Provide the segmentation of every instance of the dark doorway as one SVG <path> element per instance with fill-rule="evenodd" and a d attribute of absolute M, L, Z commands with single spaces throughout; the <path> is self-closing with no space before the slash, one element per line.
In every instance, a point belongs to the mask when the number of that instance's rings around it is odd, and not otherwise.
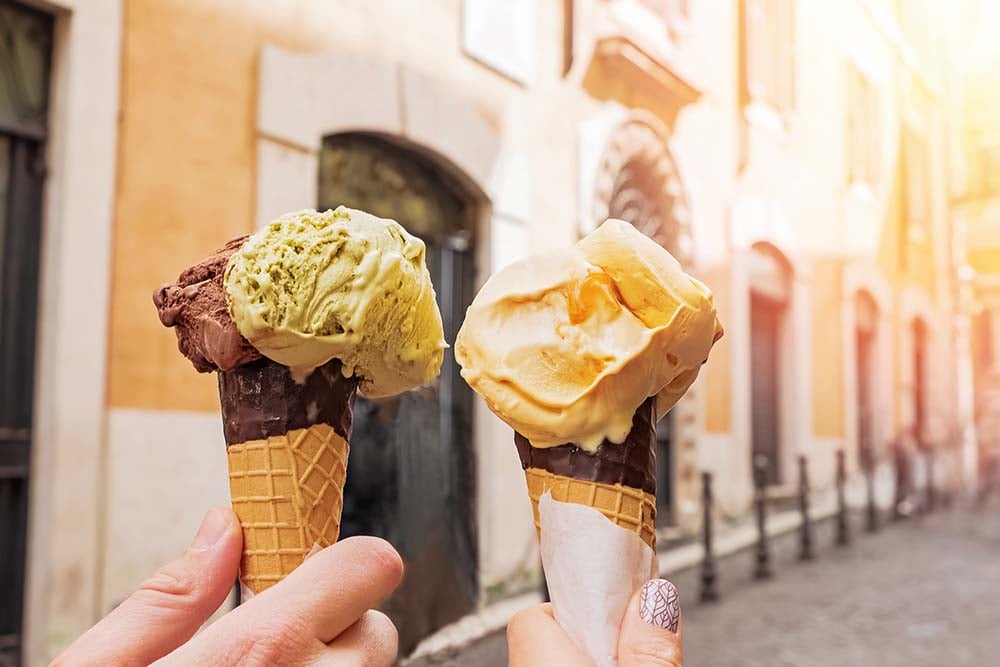
<path fill-rule="evenodd" d="M 49 15 L 6 0 L 0 0 L 0 296 L 0 478 L 0 665 L 18 665 L 21 660 L 30 449 L 32 441 L 33 390 L 43 186 L 45 170 L 44 155 L 53 20 Z"/>
<path fill-rule="evenodd" d="M 781 313 L 780 304 L 762 297 L 751 295 L 751 351 L 752 449 L 753 456 L 764 455 L 768 461 L 767 484 L 779 484 L 781 477 L 779 442 L 780 438 L 779 405 L 780 390 L 779 385 L 779 340 Z"/>
<path fill-rule="evenodd" d="M 874 414 L 874 360 L 878 313 L 877 305 L 871 295 L 863 291 L 857 293 L 855 301 L 856 341 L 857 441 L 859 460 L 866 469 L 874 463 L 874 441 L 872 429 Z"/>
<path fill-rule="evenodd" d="M 913 357 L 913 393 L 914 435 L 918 447 L 923 450 L 928 446 L 927 437 L 927 431 L 926 396 L 927 392 L 926 379 L 926 361 L 927 329 L 922 319 L 914 319 L 912 325 Z"/>
<path fill-rule="evenodd" d="M 781 408 L 783 360 L 781 340 L 789 296 L 789 271 L 783 257 L 770 247 L 754 247 L 750 259 L 750 354 L 752 421 L 752 461 L 762 454 L 768 461 L 766 479 L 767 484 L 779 484 L 783 481 L 781 424 L 782 420 Z"/>
<path fill-rule="evenodd" d="M 472 421 L 473 399 L 449 348 L 436 384 L 392 398 L 369 401 L 360 397 L 355 410 L 348 477 L 345 492 L 342 535 L 378 535 L 388 540 L 400 551 L 407 565 L 404 583 L 383 607 L 400 629 L 400 655 L 406 655 L 419 640 L 474 609 L 478 598 L 475 486 Z M 476 206 L 463 187 L 426 157 L 382 137 L 365 134 L 342 134 L 326 138 L 320 155 L 319 206 L 323 209 L 344 205 L 396 220 L 426 243 L 428 264 L 442 315 L 446 340 L 453 341 L 475 292 L 474 238 Z"/>
<path fill-rule="evenodd" d="M 673 441 L 675 437 L 675 418 L 673 412 L 669 412 L 658 421 L 656 428 L 656 440 L 657 444 L 656 461 L 656 500 L 657 507 L 656 522 L 659 527 L 674 525 L 676 520 L 675 503 L 676 492 L 675 485 L 675 466 Z"/>

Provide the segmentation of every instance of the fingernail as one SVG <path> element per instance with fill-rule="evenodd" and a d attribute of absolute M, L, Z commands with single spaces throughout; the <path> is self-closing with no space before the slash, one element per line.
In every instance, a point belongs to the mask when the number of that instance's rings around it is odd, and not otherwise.
<path fill-rule="evenodd" d="M 226 533 L 230 526 L 230 521 L 227 516 L 217 509 L 212 509 L 206 515 L 191 545 L 192 550 L 204 551 L 212 548 Z"/>
<path fill-rule="evenodd" d="M 669 581 L 662 579 L 654 579 L 646 582 L 643 586 L 641 593 L 640 616 L 646 623 L 677 633 L 680 614 L 679 596 L 676 587 Z"/>

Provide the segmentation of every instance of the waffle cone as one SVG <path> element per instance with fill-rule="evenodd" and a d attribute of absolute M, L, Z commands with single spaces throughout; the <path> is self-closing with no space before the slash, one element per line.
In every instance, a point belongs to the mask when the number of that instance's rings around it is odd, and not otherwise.
<path fill-rule="evenodd" d="M 230 444 L 227 449 L 232 506 L 241 523 L 244 539 L 244 549 L 241 564 L 241 582 L 255 594 L 259 594 L 282 579 L 298 566 L 315 547 L 323 548 L 336 542 L 339 534 L 349 443 L 329 425 L 320 423 L 263 439 Z"/>
<path fill-rule="evenodd" d="M 544 469 L 528 467 L 524 470 L 530 499 L 532 503 L 535 526 L 540 535 L 541 530 L 538 506 L 540 497 L 548 490 L 554 500 L 579 504 L 594 508 L 614 523 L 637 534 L 644 541 L 655 550 L 655 526 L 656 504 L 654 495 L 629 486 L 581 480 L 554 474 Z"/>

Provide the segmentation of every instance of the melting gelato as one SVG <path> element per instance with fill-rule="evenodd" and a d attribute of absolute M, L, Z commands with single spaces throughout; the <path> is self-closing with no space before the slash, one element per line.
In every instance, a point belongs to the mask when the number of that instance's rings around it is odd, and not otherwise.
<path fill-rule="evenodd" d="M 531 257 L 508 266 L 489 279 L 471 305 L 456 341 L 455 353 L 465 379 L 497 415 L 538 449 L 571 443 L 592 452 L 605 440 L 622 444 L 631 429 L 635 411 L 648 397 L 655 396 L 657 415 L 665 414 L 691 385 L 714 344 L 723 334 L 708 287 L 686 274 L 669 252 L 624 221 L 611 220 L 566 251 Z"/>

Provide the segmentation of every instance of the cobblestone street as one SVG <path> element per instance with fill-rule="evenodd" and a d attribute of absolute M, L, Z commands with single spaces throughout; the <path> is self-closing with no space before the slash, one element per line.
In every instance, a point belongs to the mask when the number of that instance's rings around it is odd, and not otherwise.
<path fill-rule="evenodd" d="M 874 536 L 854 532 L 854 542 L 847 548 L 833 547 L 829 521 L 817 530 L 818 556 L 814 562 L 797 563 L 794 534 L 776 544 L 775 579 L 760 583 L 750 581 L 751 555 L 743 552 L 721 562 L 721 601 L 710 605 L 697 604 L 697 573 L 691 570 L 672 577 L 681 589 L 684 619 L 686 667 L 845 667 L 989 667 L 1000 664 L 1000 507 L 995 503 L 981 515 L 955 509 L 890 525 Z M 447 659 L 419 664 L 497 666 L 506 664 L 503 635 L 494 635 Z"/>

